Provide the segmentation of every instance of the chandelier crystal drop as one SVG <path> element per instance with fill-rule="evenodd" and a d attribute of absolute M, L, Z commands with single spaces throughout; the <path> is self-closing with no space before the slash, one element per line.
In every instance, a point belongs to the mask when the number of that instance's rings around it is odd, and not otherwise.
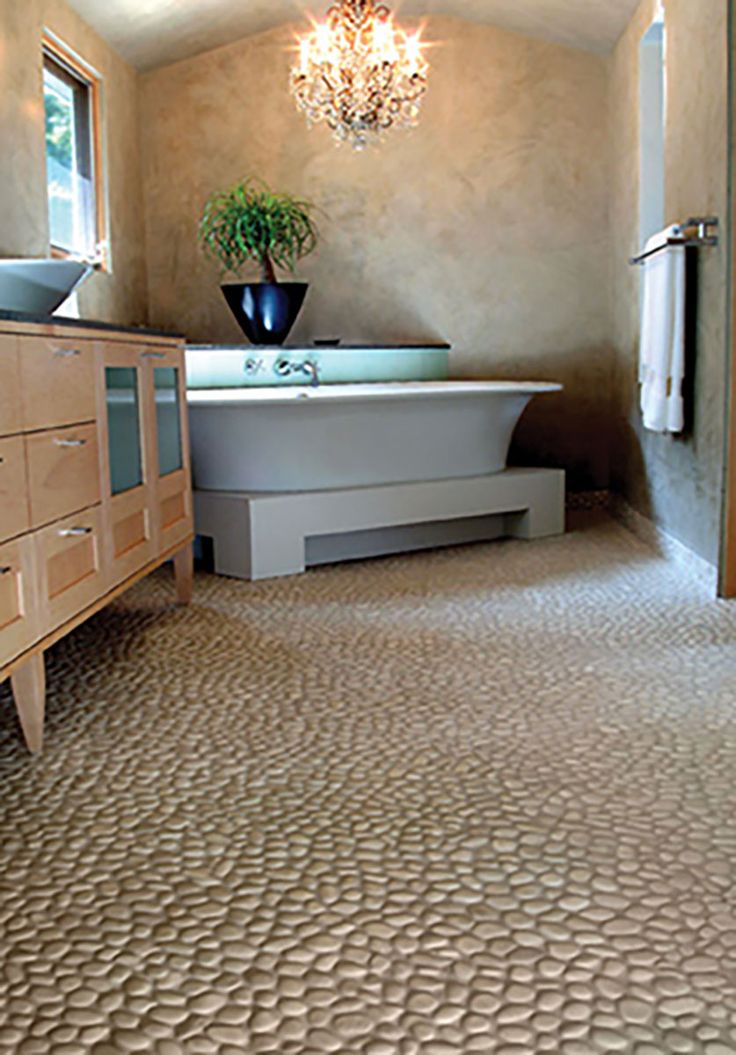
<path fill-rule="evenodd" d="M 298 105 L 311 124 L 326 123 L 337 140 L 361 149 L 390 129 L 414 126 L 418 121 L 422 99 L 426 90 L 429 67 L 424 57 L 419 33 L 411 34 L 396 25 L 388 7 L 373 0 L 339 0 L 329 8 L 324 22 L 314 24 L 313 29 L 299 38 L 299 58 L 291 70 L 291 89 Z"/>

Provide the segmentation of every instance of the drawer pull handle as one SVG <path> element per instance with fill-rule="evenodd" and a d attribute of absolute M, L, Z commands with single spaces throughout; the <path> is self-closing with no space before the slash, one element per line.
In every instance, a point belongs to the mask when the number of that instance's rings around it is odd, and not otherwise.
<path fill-rule="evenodd" d="M 84 439 L 63 439 L 55 438 L 53 441 L 56 446 L 64 448 L 80 448 L 86 446 L 88 440 Z"/>
<path fill-rule="evenodd" d="M 141 353 L 141 359 L 165 359 L 167 354 L 163 352 L 151 351 L 145 351 Z"/>
<path fill-rule="evenodd" d="M 63 529 L 58 532 L 59 536 L 65 538 L 70 538 L 83 537 L 93 533 L 93 529 L 90 527 L 71 527 L 73 528 Z"/>
<path fill-rule="evenodd" d="M 4 576 L 11 573 L 13 569 L 11 566 L 2 566 L 0 569 L 0 576 Z"/>
<path fill-rule="evenodd" d="M 53 354 L 55 358 L 69 358 L 81 356 L 81 351 L 78 349 L 73 349 L 59 348 L 54 350 Z"/>

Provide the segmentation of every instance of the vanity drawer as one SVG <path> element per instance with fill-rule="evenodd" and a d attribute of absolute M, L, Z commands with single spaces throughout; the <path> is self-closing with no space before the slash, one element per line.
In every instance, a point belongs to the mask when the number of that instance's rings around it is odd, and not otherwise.
<path fill-rule="evenodd" d="M 34 644 L 40 635 L 37 614 L 37 602 L 35 590 L 34 557 L 32 538 L 25 538 L 0 546 L 0 667 L 9 662 Z"/>
<path fill-rule="evenodd" d="M 23 337 L 19 339 L 20 370 L 24 429 L 30 431 L 80 423 L 94 420 L 96 416 L 95 373 L 95 355 L 92 342 L 53 338 Z"/>
<path fill-rule="evenodd" d="M 21 432 L 21 396 L 17 340 L 15 336 L 7 335 L 0 335 L 0 436 Z"/>
<path fill-rule="evenodd" d="M 30 530 L 29 505 L 26 472 L 26 463 L 23 437 L 0 439 L 0 542 Z"/>
<path fill-rule="evenodd" d="M 97 430 L 94 424 L 27 435 L 25 439 L 27 450 L 31 521 L 34 528 L 94 505 L 100 501 L 100 486 Z"/>
<path fill-rule="evenodd" d="M 76 616 L 105 593 L 102 556 L 101 517 L 99 506 L 56 523 L 34 534 L 36 564 L 38 569 L 40 624 L 44 635 Z"/>

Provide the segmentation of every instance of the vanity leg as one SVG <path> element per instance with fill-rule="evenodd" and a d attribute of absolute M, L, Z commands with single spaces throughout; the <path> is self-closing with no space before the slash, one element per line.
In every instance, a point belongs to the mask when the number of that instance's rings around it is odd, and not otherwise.
<path fill-rule="evenodd" d="M 15 703 L 26 744 L 30 752 L 35 753 L 42 751 L 43 738 L 45 703 L 45 672 L 43 652 L 39 652 L 28 660 L 11 675 L 11 682 Z"/>
<path fill-rule="evenodd" d="M 193 547 L 191 543 L 177 553 L 173 558 L 174 562 L 176 589 L 178 603 L 185 606 L 191 602 L 193 593 Z"/>

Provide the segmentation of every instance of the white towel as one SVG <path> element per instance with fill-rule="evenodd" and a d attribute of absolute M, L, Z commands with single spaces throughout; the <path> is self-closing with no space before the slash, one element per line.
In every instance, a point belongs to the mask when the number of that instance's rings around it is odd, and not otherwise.
<path fill-rule="evenodd" d="M 647 243 L 645 252 L 664 246 L 660 252 L 656 252 L 644 262 L 644 290 L 640 352 L 641 409 L 645 428 L 657 432 L 680 433 L 684 427 L 683 387 L 685 368 L 686 251 L 684 245 L 666 246 L 667 239 L 682 236 L 682 230 L 676 224 L 653 236 Z"/>

